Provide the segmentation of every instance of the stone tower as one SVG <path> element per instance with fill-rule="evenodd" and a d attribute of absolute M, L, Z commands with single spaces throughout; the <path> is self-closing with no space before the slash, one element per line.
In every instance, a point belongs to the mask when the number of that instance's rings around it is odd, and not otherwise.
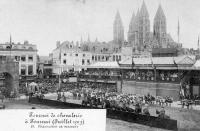
<path fill-rule="evenodd" d="M 121 47 L 124 41 L 124 29 L 122 21 L 118 10 L 117 13 L 118 14 L 116 14 L 113 26 L 113 36 L 114 44 L 115 44 L 120 47 Z"/>
<path fill-rule="evenodd" d="M 128 36 L 128 43 L 132 45 L 133 45 L 134 37 L 134 33 L 135 33 L 134 29 L 135 17 L 136 17 L 134 13 L 135 12 L 133 12 L 131 20 L 129 25 Z"/>
<path fill-rule="evenodd" d="M 139 31 L 138 29 L 139 33 L 138 31 L 139 35 L 139 45 L 141 49 L 145 47 L 144 46 L 148 43 L 146 43 L 149 38 L 150 30 L 150 23 L 149 14 L 145 3 L 143 0 L 143 3 L 139 13 Z"/>
<path fill-rule="evenodd" d="M 158 9 L 154 18 L 154 22 L 153 31 L 154 36 L 158 42 L 159 46 L 161 47 L 165 47 L 166 45 L 166 31 L 167 33 L 166 26 L 166 17 L 160 4 L 158 8 Z"/>

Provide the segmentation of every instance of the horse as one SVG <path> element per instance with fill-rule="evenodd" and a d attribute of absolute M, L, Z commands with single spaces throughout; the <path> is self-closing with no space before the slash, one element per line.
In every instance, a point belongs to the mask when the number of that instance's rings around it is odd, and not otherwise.
<path fill-rule="evenodd" d="M 167 106 L 169 103 L 170 107 L 172 102 L 173 104 L 173 99 L 170 97 L 166 97 L 165 102 Z"/>

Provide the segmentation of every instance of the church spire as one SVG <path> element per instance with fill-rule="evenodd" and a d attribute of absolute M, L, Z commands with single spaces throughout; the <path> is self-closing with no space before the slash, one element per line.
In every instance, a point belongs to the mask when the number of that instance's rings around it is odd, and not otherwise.
<path fill-rule="evenodd" d="M 137 31 L 138 31 L 139 23 L 139 17 L 140 13 L 138 8 L 138 10 L 135 18 L 134 26 L 134 30 Z"/>
<path fill-rule="evenodd" d="M 143 3 L 140 10 L 140 16 L 143 17 L 149 17 L 149 14 L 145 3 L 144 0 L 143 1 Z"/>
<path fill-rule="evenodd" d="M 165 36 L 167 32 L 166 17 L 162 8 L 161 4 L 159 4 L 159 6 L 157 10 L 156 14 L 154 18 L 154 22 L 153 29 L 154 36 L 157 40 L 160 47 L 165 47 L 167 43 L 166 44 Z"/>
<path fill-rule="evenodd" d="M 134 35 L 134 26 L 135 20 L 135 16 L 134 12 L 133 12 L 131 20 L 129 25 L 128 36 L 128 43 L 132 43 Z"/>
<path fill-rule="evenodd" d="M 114 24 L 118 24 L 122 25 L 122 22 L 121 17 L 118 9 L 115 17 L 115 19 Z"/>
<path fill-rule="evenodd" d="M 129 26 L 129 32 L 132 32 L 133 30 L 134 23 L 135 19 L 135 15 L 134 12 L 133 12 L 131 20 Z"/>
<path fill-rule="evenodd" d="M 124 41 L 124 29 L 120 15 L 118 9 L 117 11 L 114 22 L 113 29 L 113 37 L 114 43 L 118 45 L 118 46 L 122 46 L 122 45 Z"/>
<path fill-rule="evenodd" d="M 162 8 L 161 4 L 160 3 L 158 8 L 154 19 L 166 19 L 166 17 Z"/>

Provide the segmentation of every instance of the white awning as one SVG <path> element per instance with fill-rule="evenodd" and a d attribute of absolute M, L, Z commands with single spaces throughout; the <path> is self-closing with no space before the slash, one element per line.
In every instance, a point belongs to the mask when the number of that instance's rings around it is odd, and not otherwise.
<path fill-rule="evenodd" d="M 87 67 L 90 68 L 119 68 L 119 64 L 116 62 L 99 62 L 92 64 L 89 66 Z"/>

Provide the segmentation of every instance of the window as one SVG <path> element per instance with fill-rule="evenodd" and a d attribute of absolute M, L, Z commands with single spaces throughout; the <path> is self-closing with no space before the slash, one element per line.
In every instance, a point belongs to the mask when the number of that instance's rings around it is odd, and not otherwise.
<path fill-rule="evenodd" d="M 33 56 L 29 56 L 28 59 L 28 61 L 33 61 Z"/>
<path fill-rule="evenodd" d="M 97 61 L 97 56 L 95 56 L 95 61 Z"/>
<path fill-rule="evenodd" d="M 84 59 L 82 59 L 82 65 L 86 64 L 85 63 Z"/>
<path fill-rule="evenodd" d="M 63 60 L 63 64 L 66 64 L 66 60 Z"/>
<path fill-rule="evenodd" d="M 83 54 L 83 57 L 85 57 L 85 54 Z"/>
<path fill-rule="evenodd" d="M 119 56 L 119 61 L 121 61 L 121 56 Z"/>
<path fill-rule="evenodd" d="M 20 61 L 20 56 L 15 56 L 15 60 L 18 61 Z"/>
<path fill-rule="evenodd" d="M 64 53 L 64 56 L 66 56 L 66 53 Z"/>
<path fill-rule="evenodd" d="M 90 64 L 90 60 L 88 58 L 87 62 L 88 66 Z"/>
<path fill-rule="evenodd" d="M 118 62 L 118 55 L 116 55 L 116 59 Z"/>
<path fill-rule="evenodd" d="M 78 56 L 78 54 L 75 54 L 75 56 Z"/>
<path fill-rule="evenodd" d="M 113 55 L 113 61 L 115 61 L 115 55 Z"/>
<path fill-rule="evenodd" d="M 6 56 L 0 56 L 0 60 L 3 61 L 7 60 L 6 59 Z"/>
<path fill-rule="evenodd" d="M 92 56 L 92 60 L 94 60 L 94 56 Z"/>
<path fill-rule="evenodd" d="M 28 75 L 33 75 L 33 65 L 29 65 L 28 68 Z"/>
<path fill-rule="evenodd" d="M 26 61 L 26 56 L 21 56 L 21 61 L 25 61 L 24 62 Z"/>
<path fill-rule="evenodd" d="M 98 56 L 98 60 L 100 61 L 100 56 Z"/>
<path fill-rule="evenodd" d="M 21 65 L 21 75 L 26 75 L 26 65 Z"/>
<path fill-rule="evenodd" d="M 33 48 L 31 47 L 29 47 L 28 50 L 33 50 Z"/>

